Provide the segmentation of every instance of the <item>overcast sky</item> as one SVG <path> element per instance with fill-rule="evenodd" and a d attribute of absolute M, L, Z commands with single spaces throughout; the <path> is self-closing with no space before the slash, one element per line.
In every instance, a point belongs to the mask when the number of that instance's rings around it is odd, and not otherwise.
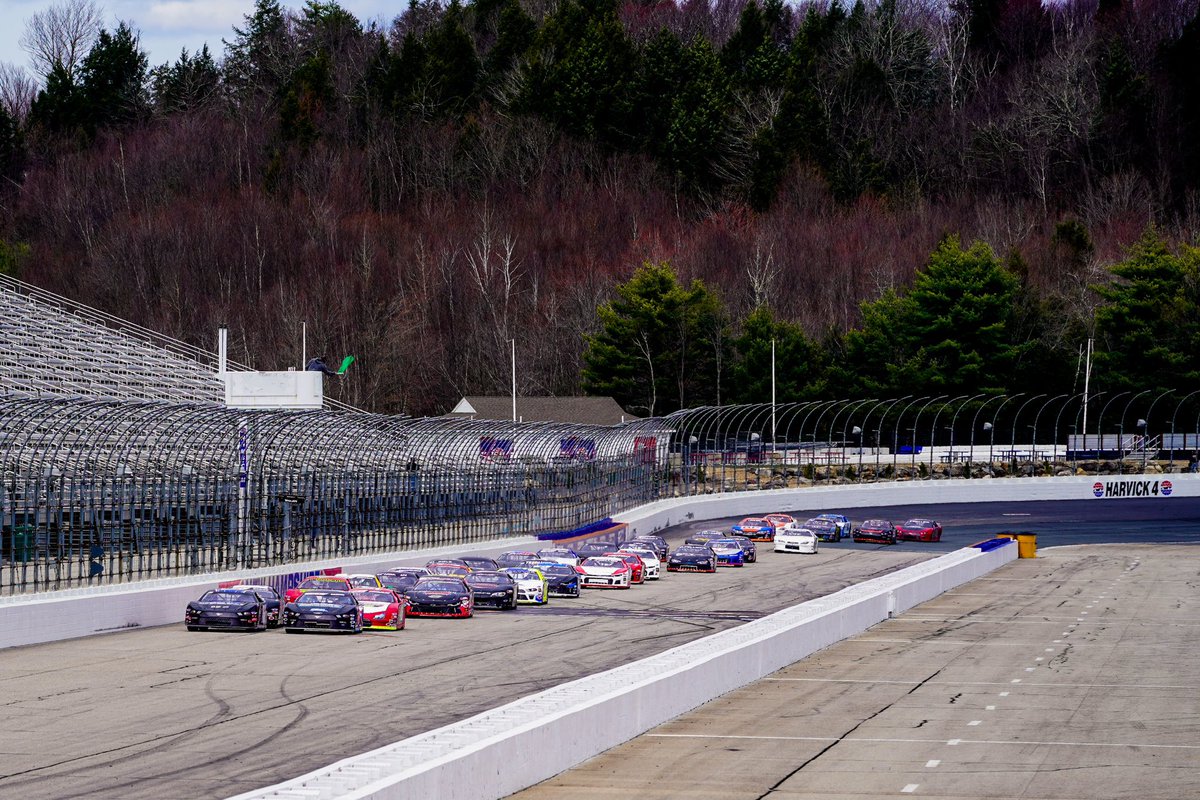
<path fill-rule="evenodd" d="M 252 11 L 255 0 L 97 0 L 103 10 L 106 28 L 114 28 L 118 20 L 124 20 L 140 31 L 142 48 L 148 53 L 151 67 L 176 59 L 183 47 L 192 52 L 207 43 L 214 56 L 219 57 L 223 50 L 222 39 L 231 39 L 233 26 L 241 26 L 244 16 Z M 33 14 L 53 4 L 50 0 L 0 0 L 0 60 L 28 66 L 28 57 L 18 44 L 26 22 Z M 375 18 L 389 21 L 407 6 L 407 0 L 341 0 L 340 4 L 363 22 Z M 301 8 L 304 0 L 283 0 L 283 6 Z"/>

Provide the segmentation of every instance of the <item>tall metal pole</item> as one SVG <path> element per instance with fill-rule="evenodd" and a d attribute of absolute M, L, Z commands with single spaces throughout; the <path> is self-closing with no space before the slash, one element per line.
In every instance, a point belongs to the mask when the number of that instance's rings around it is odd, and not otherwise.
<path fill-rule="evenodd" d="M 517 387 L 516 368 L 515 345 L 515 338 L 510 340 L 511 348 L 512 387 L 512 422 L 517 423 Z"/>
<path fill-rule="evenodd" d="M 1085 367 L 1085 383 L 1082 406 L 1082 422 L 1083 442 L 1079 449 L 1086 450 L 1087 423 L 1087 413 L 1089 398 L 1089 393 L 1091 362 L 1093 347 L 1093 339 L 1089 338 L 1087 344 L 1087 349 Z"/>
<path fill-rule="evenodd" d="M 302 357 L 300 367 L 303 371 L 307 366 L 307 355 L 306 332 L 306 322 L 302 321 L 301 325 L 302 327 Z"/>
<path fill-rule="evenodd" d="M 772 337 L 771 344 L 771 419 L 772 441 L 772 451 L 776 451 L 776 436 L 775 432 L 776 428 L 776 339 Z"/>

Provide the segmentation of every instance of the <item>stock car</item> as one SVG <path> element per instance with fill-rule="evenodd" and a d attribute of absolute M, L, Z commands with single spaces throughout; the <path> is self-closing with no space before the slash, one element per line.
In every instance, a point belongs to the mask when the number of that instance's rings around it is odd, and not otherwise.
<path fill-rule="evenodd" d="M 579 556 L 575 551 L 568 548 L 559 547 L 540 549 L 537 553 L 538 559 L 543 562 L 553 562 L 574 567 L 579 561 Z"/>
<path fill-rule="evenodd" d="M 437 575 L 464 578 L 473 572 L 472 568 L 464 564 L 449 560 L 435 560 L 427 563 L 426 568 L 431 575 Z"/>
<path fill-rule="evenodd" d="M 419 579 L 408 592 L 409 607 L 408 617 L 471 618 L 475 607 L 473 591 L 463 578 L 454 576 L 430 575 Z"/>
<path fill-rule="evenodd" d="M 363 628 L 399 631 L 405 628 L 407 600 L 393 589 L 364 587 L 352 591 L 362 607 Z"/>
<path fill-rule="evenodd" d="M 338 631 L 354 634 L 361 633 L 363 629 L 363 609 L 354 593 L 350 591 L 314 589 L 304 593 L 293 602 L 287 603 L 284 608 L 284 630 L 289 634 L 310 631 Z"/>
<path fill-rule="evenodd" d="M 497 557 L 496 562 L 500 568 L 522 565 L 530 561 L 539 559 L 537 553 L 529 551 L 510 551 L 502 553 Z"/>
<path fill-rule="evenodd" d="M 729 535 L 728 538 L 735 540 L 742 546 L 744 557 L 744 561 L 748 564 L 757 562 L 757 548 L 755 543 L 747 537 L 738 535 Z"/>
<path fill-rule="evenodd" d="M 717 557 L 710 546 L 695 544 L 684 544 L 671 553 L 668 558 L 667 565 L 668 572 L 681 572 L 685 571 L 713 573 L 717 571 L 716 565 Z"/>
<path fill-rule="evenodd" d="M 772 541 L 775 533 L 775 528 L 771 522 L 762 517 L 747 517 L 731 527 L 731 534 L 743 535 L 755 541 Z"/>
<path fill-rule="evenodd" d="M 777 533 L 774 543 L 774 552 L 789 552 L 817 554 L 819 534 L 806 526 L 792 525 Z"/>
<path fill-rule="evenodd" d="M 833 541 L 839 541 L 843 538 L 848 538 L 852 535 L 853 525 L 851 521 L 846 515 L 831 513 L 823 513 L 812 519 L 828 523 L 833 523 L 836 530 L 836 534 Z"/>
<path fill-rule="evenodd" d="M 382 586 L 393 590 L 403 595 L 414 585 L 419 578 L 430 574 L 428 570 L 423 567 L 414 567 L 412 568 L 394 568 L 377 575 Z"/>
<path fill-rule="evenodd" d="M 764 518 L 774 527 L 776 531 L 780 530 L 790 524 L 794 524 L 798 521 L 790 515 L 782 513 L 772 513 L 764 515 Z"/>
<path fill-rule="evenodd" d="M 240 584 L 222 590 L 225 591 L 240 591 L 254 593 L 263 600 L 265 608 L 268 628 L 276 628 L 281 625 L 283 600 L 282 596 L 272 587 L 264 585 Z"/>
<path fill-rule="evenodd" d="M 495 571 L 499 570 L 500 566 L 494 559 L 480 556 L 463 556 L 459 558 L 449 560 L 457 563 L 461 563 L 475 571 Z"/>
<path fill-rule="evenodd" d="M 717 566 L 732 567 L 744 567 L 744 552 L 739 542 L 731 538 L 723 538 L 710 541 L 708 545 L 715 554 Z"/>
<path fill-rule="evenodd" d="M 552 561 L 540 561 L 536 562 L 529 562 L 528 566 L 539 570 L 546 579 L 550 597 L 579 597 L 581 593 L 580 576 L 575 566 Z"/>
<path fill-rule="evenodd" d="M 645 562 L 638 556 L 631 553 L 624 552 L 618 549 L 603 554 L 606 556 L 621 559 L 628 565 L 631 571 L 631 583 L 636 584 L 644 584 L 646 576 Z"/>
<path fill-rule="evenodd" d="M 629 540 L 627 544 L 633 543 L 646 545 L 656 552 L 660 562 L 665 562 L 670 549 L 668 543 L 663 537 L 657 535 L 650 534 L 636 536 Z"/>
<path fill-rule="evenodd" d="M 718 530 L 713 530 L 703 530 L 689 534 L 685 541 L 692 543 L 704 543 L 715 540 L 720 539 L 730 538 L 731 534 Z"/>
<path fill-rule="evenodd" d="M 549 603 L 549 593 L 547 581 L 543 574 L 537 569 L 526 564 L 518 567 L 509 567 L 502 570 L 511 577 L 516 585 L 517 593 L 517 603 L 524 604 L 543 605 Z"/>
<path fill-rule="evenodd" d="M 373 574 L 347 574 L 343 576 L 350 584 L 352 588 L 382 588 L 382 585 L 377 576 Z"/>
<path fill-rule="evenodd" d="M 897 544 L 895 527 L 890 521 L 881 519 L 865 520 L 853 533 L 853 541 L 857 543 L 864 542 L 870 542 L 886 544 Z"/>
<path fill-rule="evenodd" d="M 350 591 L 353 587 L 344 575 L 322 575 L 307 578 L 295 587 L 287 589 L 285 593 L 285 603 L 292 603 L 305 593 L 313 590 Z"/>
<path fill-rule="evenodd" d="M 940 542 L 943 530 L 941 525 L 936 521 L 924 518 L 914 518 L 894 527 L 897 540 L 923 541 L 930 542 Z"/>
<path fill-rule="evenodd" d="M 629 589 L 631 585 L 632 571 L 627 563 L 621 558 L 600 555 L 585 558 L 577 568 L 580 575 L 580 583 L 583 588 L 606 588 Z"/>
<path fill-rule="evenodd" d="M 474 572 L 466 578 L 466 583 L 473 591 L 475 604 L 477 608 L 487 607 L 502 610 L 513 610 L 517 608 L 518 601 L 517 594 L 517 585 L 511 575 L 500 571 L 481 571 Z"/>
<path fill-rule="evenodd" d="M 208 630 L 216 628 L 227 629 L 239 629 L 252 631 L 265 630 L 267 626 L 267 617 L 264 600 L 254 592 L 218 589 L 205 592 L 199 599 L 189 602 L 185 610 L 185 624 L 188 631 Z"/>
<path fill-rule="evenodd" d="M 660 561 L 656 552 L 645 545 L 626 542 L 618 552 L 623 553 L 632 553 L 642 560 L 644 580 L 657 580 L 661 577 Z"/>
<path fill-rule="evenodd" d="M 794 527 L 804 528 L 815 534 L 820 540 L 830 542 L 838 542 L 842 539 L 842 534 L 836 523 L 830 520 L 826 520 L 817 518 L 811 518 L 802 524 Z"/>
<path fill-rule="evenodd" d="M 620 546 L 617 542 L 601 541 L 588 541 L 580 544 L 576 551 L 578 556 L 581 561 L 592 556 L 599 556 L 617 550 Z"/>

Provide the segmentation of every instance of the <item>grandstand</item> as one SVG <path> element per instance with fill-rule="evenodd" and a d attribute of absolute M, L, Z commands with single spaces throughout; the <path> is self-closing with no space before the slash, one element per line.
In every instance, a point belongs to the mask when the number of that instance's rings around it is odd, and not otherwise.
<path fill-rule="evenodd" d="M 138 326 L 15 279 L 0 274 L 0 385 L 5 393 L 42 397 L 58 396 L 216 404 L 224 402 L 224 385 L 217 373 L 217 354 Z M 352 411 L 350 406 L 326 398 L 325 407 Z M 241 371 L 253 368 L 229 361 L 229 369 Z"/>

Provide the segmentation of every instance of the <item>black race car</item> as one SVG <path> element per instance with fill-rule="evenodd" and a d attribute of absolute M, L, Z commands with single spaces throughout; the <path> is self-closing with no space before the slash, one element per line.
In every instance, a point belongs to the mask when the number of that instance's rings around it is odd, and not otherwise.
<path fill-rule="evenodd" d="M 743 554 L 744 563 L 756 563 L 757 559 L 757 550 L 755 542 L 748 537 L 740 535 L 729 535 L 725 537 L 736 541 L 742 546 Z"/>
<path fill-rule="evenodd" d="M 631 539 L 629 543 L 640 543 L 647 546 L 658 554 L 660 562 L 666 561 L 669 550 L 669 546 L 667 542 L 663 537 L 656 535 L 649 534 L 636 536 Z"/>
<path fill-rule="evenodd" d="M 589 541 L 582 544 L 575 550 L 581 562 L 588 557 L 601 556 L 607 553 L 616 551 L 619 547 L 619 544 L 609 541 Z"/>
<path fill-rule="evenodd" d="M 268 628 L 278 628 L 282 623 L 282 616 L 283 598 L 274 588 L 264 585 L 240 584 L 221 591 L 239 591 L 256 595 L 263 600 L 265 606 Z"/>
<path fill-rule="evenodd" d="M 842 537 L 841 529 L 835 521 L 829 519 L 813 518 L 808 520 L 801 526 L 811 531 L 817 536 L 820 541 L 831 542 L 840 542 Z"/>
<path fill-rule="evenodd" d="M 214 590 L 205 592 L 198 600 L 189 602 L 185 611 L 185 625 L 189 631 L 216 629 L 266 630 L 267 625 L 267 615 L 264 600 L 254 592 L 247 592 L 240 590 Z"/>
<path fill-rule="evenodd" d="M 319 590 L 309 590 L 284 607 L 284 630 L 288 634 L 310 631 L 326 631 L 356 634 L 363 631 L 363 612 L 357 597 L 349 591 Z"/>
<path fill-rule="evenodd" d="M 501 554 L 495 559 L 499 568 L 522 566 L 529 561 L 538 559 L 537 554 L 531 551 L 510 551 Z"/>
<path fill-rule="evenodd" d="M 413 586 L 420 578 L 429 575 L 429 571 L 423 567 L 413 568 L 395 568 L 379 574 L 377 576 L 382 586 L 393 590 L 402 595 L 406 595 L 407 590 Z"/>
<path fill-rule="evenodd" d="M 717 558 L 715 552 L 706 544 L 684 544 L 669 555 L 667 562 L 667 571 L 672 572 L 693 571 L 691 572 L 717 572 Z"/>
<path fill-rule="evenodd" d="M 432 575 L 420 579 L 407 593 L 410 604 L 408 617 L 449 617 L 468 618 L 473 616 L 474 604 L 474 592 L 461 577 Z"/>
<path fill-rule="evenodd" d="M 887 544 L 897 544 L 897 539 L 895 527 L 890 521 L 879 519 L 865 520 L 853 533 L 853 541 L 857 543 L 864 542 Z"/>
<path fill-rule="evenodd" d="M 565 597 L 580 597 L 581 589 L 579 575 L 574 566 L 560 563 L 540 561 L 533 564 L 543 575 L 547 583 L 547 591 L 550 596 Z"/>
<path fill-rule="evenodd" d="M 487 557 L 477 556 L 463 556 L 457 559 L 452 559 L 452 561 L 461 562 L 468 566 L 473 570 L 480 571 L 496 571 L 500 568 L 496 560 Z"/>
<path fill-rule="evenodd" d="M 512 577 L 505 573 L 497 571 L 478 571 L 466 577 L 466 583 L 473 590 L 476 608 L 495 608 L 501 610 L 513 610 L 517 608 L 517 589 Z"/>

